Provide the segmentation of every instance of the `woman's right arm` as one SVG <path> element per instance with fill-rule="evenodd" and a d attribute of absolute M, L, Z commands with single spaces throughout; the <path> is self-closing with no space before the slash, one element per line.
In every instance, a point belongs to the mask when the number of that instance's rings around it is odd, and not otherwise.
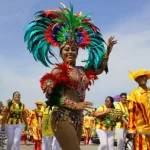
<path fill-rule="evenodd" d="M 95 112 L 94 115 L 96 117 L 102 117 L 108 113 L 109 113 L 113 110 L 109 108 L 105 111 L 104 111 L 101 109 L 103 107 L 100 107 L 100 109 Z"/>
<path fill-rule="evenodd" d="M 94 113 L 94 116 L 97 117 L 102 117 L 106 114 L 106 110 L 105 112 L 98 111 Z"/>

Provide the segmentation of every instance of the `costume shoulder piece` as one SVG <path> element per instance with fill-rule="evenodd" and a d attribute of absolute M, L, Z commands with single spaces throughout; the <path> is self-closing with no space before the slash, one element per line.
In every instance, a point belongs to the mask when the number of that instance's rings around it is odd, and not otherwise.
<path fill-rule="evenodd" d="M 86 69 L 92 67 L 96 70 L 99 68 L 102 62 L 103 56 L 104 56 L 106 51 L 104 45 L 105 41 L 104 41 L 99 29 L 94 24 L 92 21 L 91 17 L 88 15 L 83 15 L 82 12 L 74 14 L 73 10 L 73 6 L 71 4 L 69 9 L 67 7 L 63 5 L 65 7 L 54 10 L 40 11 L 35 14 L 35 19 L 27 26 L 24 38 L 25 42 L 27 42 L 27 46 L 28 50 L 32 53 L 35 60 L 39 61 L 44 65 L 47 67 L 51 64 L 55 64 L 51 61 L 52 56 L 53 57 L 57 60 L 56 54 L 52 51 L 52 47 L 56 47 L 61 48 L 62 45 L 67 42 L 70 45 L 74 44 L 75 45 L 79 48 L 88 50 L 88 59 L 83 61 L 86 63 L 85 68 Z"/>
<path fill-rule="evenodd" d="M 46 89 L 49 85 L 53 84 L 52 85 L 53 87 L 51 88 L 54 88 L 57 84 L 61 84 L 61 85 L 65 83 L 68 83 L 69 81 L 68 75 L 68 71 L 69 65 L 68 65 L 64 63 L 60 64 L 56 64 L 56 69 L 57 67 L 60 71 L 57 73 L 47 73 L 42 77 L 40 81 L 41 85 L 41 89 L 42 89 L 44 93 Z"/>

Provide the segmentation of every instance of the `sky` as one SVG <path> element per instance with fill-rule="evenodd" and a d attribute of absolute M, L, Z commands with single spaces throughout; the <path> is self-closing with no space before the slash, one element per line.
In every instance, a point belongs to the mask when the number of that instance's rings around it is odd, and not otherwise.
<path fill-rule="evenodd" d="M 40 62 L 36 62 L 27 49 L 27 45 L 24 42 L 24 35 L 26 26 L 34 19 L 34 13 L 40 10 L 54 9 L 60 7 L 60 2 L 64 3 L 67 7 L 71 2 L 74 7 L 75 13 L 82 11 L 85 14 L 90 14 L 95 25 L 99 27 L 106 42 L 110 36 L 114 36 L 118 40 L 118 44 L 114 46 L 113 50 L 110 56 L 109 63 L 109 72 L 106 76 L 105 72 L 99 76 L 99 80 L 95 81 L 94 86 L 89 87 L 91 90 L 87 92 L 85 100 L 93 102 L 95 107 L 104 104 L 104 101 L 107 96 L 114 96 L 119 94 L 122 92 L 130 92 L 137 87 L 137 83 L 128 79 L 128 71 L 130 70 L 134 71 L 142 68 L 150 70 L 150 22 L 149 18 L 150 14 L 150 0 L 69 0 L 18 0 L 1 0 L 0 9 L 0 81 L 0 98 L 5 104 L 7 99 L 12 98 L 13 91 L 20 91 L 21 95 L 21 99 L 28 109 L 33 109 L 35 106 L 34 101 L 41 99 L 45 102 L 45 97 L 40 88 L 39 80 L 46 72 L 50 72 L 51 68 L 44 67 Z M 80 61 L 86 59 L 87 52 L 81 49 L 77 61 L 77 65 L 83 65 Z M 55 53 L 59 53 L 57 48 Z M 148 82 L 148 86 L 150 86 L 150 82 Z"/>

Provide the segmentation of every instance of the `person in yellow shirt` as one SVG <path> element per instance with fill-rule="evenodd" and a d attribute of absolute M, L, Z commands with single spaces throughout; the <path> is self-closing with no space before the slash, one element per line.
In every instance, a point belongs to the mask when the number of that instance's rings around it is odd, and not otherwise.
<path fill-rule="evenodd" d="M 59 144 L 57 140 L 54 136 L 54 134 L 52 130 L 51 122 L 52 116 L 52 110 L 51 111 L 50 106 L 47 106 L 46 103 L 44 103 L 42 109 L 43 116 L 42 119 L 42 149 L 45 150 L 49 150 L 50 146 L 52 149 L 53 150 L 58 150 L 60 149 Z M 53 105 L 52 109 L 54 108 L 54 107 Z"/>
<path fill-rule="evenodd" d="M 51 112 L 49 105 L 46 109 L 45 103 L 44 102 L 44 106 L 42 110 L 43 114 L 42 121 L 42 137 L 43 145 L 42 143 L 43 147 L 43 150 L 47 150 L 50 149 L 50 148 L 52 144 L 52 140 L 54 135 L 51 127 L 51 114 L 52 110 Z"/>
<path fill-rule="evenodd" d="M 43 111 L 42 113 L 43 105 L 43 101 L 41 100 L 37 100 L 35 103 L 37 107 L 34 111 L 36 115 L 36 117 L 38 124 L 38 129 L 36 129 L 40 131 L 38 131 L 40 134 L 40 138 L 39 136 L 38 140 L 33 139 L 35 140 L 35 146 L 37 142 L 38 147 L 37 145 L 38 149 L 39 150 L 43 149 L 41 147 L 42 132 L 42 123 Z"/>
<path fill-rule="evenodd" d="M 21 136 L 21 140 L 23 140 L 25 146 L 27 146 L 27 136 L 28 132 L 26 128 L 24 128 L 24 129 Z"/>
<path fill-rule="evenodd" d="M 6 137 L 5 132 L 4 133 L 1 129 L 1 125 L 3 116 L 3 109 L 0 109 L 0 149 L 4 150 L 5 142 Z"/>
<path fill-rule="evenodd" d="M 3 114 L 1 109 L 0 112 L 0 133 L 1 131 L 1 127 Z"/>
<path fill-rule="evenodd" d="M 124 149 L 124 144 L 127 132 L 127 124 L 123 121 L 119 121 L 121 122 L 117 122 L 115 131 L 117 138 L 117 144 L 118 150 L 124 150 L 125 148 Z M 115 109 L 118 109 L 122 111 L 123 112 L 123 116 L 124 116 L 126 120 L 128 115 L 127 100 L 127 94 L 125 93 L 121 93 L 120 96 L 120 102 L 117 103 L 115 107 Z"/>
<path fill-rule="evenodd" d="M 100 145 L 98 149 L 99 150 L 103 150 L 107 148 L 108 146 L 108 150 L 113 150 L 114 144 L 114 129 L 118 120 L 120 120 L 122 115 L 120 111 L 115 111 L 113 102 L 114 104 L 114 99 L 110 96 L 108 96 L 105 101 L 105 105 L 101 106 L 96 110 L 94 114 L 97 119 L 96 127 L 96 131 L 98 135 L 100 141 Z"/>
<path fill-rule="evenodd" d="M 2 101 L 0 101 L 0 113 L 4 108 L 4 106 Z"/>
<path fill-rule="evenodd" d="M 41 141 L 42 137 L 40 131 L 39 132 L 39 127 L 38 120 L 37 119 L 35 110 L 32 110 L 28 112 L 30 113 L 30 114 L 28 118 L 28 122 L 30 134 L 32 135 L 35 142 L 35 145 L 34 150 L 41 150 Z"/>
<path fill-rule="evenodd" d="M 88 145 L 91 139 L 92 134 L 92 130 L 95 126 L 95 119 L 92 115 L 92 111 L 90 110 L 89 109 L 87 113 L 84 117 L 83 125 L 84 131 L 84 144 L 87 145 Z"/>
<path fill-rule="evenodd" d="M 22 133 L 21 140 L 23 140 L 24 141 L 24 145 L 27 146 L 27 141 L 28 140 L 27 137 L 29 133 L 29 130 L 25 127 Z M 27 123 L 28 123 L 28 119 L 29 119 L 30 111 L 28 109 L 26 109 Z M 28 124 L 29 125 L 29 124 Z M 29 126 L 28 126 L 29 127 Z"/>
<path fill-rule="evenodd" d="M 12 145 L 14 145 L 14 150 L 20 150 L 20 141 L 21 135 L 23 131 L 25 123 L 26 127 L 28 126 L 26 118 L 26 111 L 25 106 L 21 101 L 20 99 L 21 97 L 20 93 L 18 91 L 13 93 L 13 100 L 8 103 L 4 109 L 4 115 L 2 121 L 2 129 L 5 130 L 5 128 L 4 126 L 6 122 L 6 126 L 7 142 L 7 150 L 11 150 L 12 149 Z"/>
<path fill-rule="evenodd" d="M 32 128 L 35 125 L 36 127 L 38 126 L 36 125 L 37 119 L 34 110 L 33 111 L 32 110 L 29 110 L 27 109 L 26 111 L 27 111 L 28 133 L 29 134 L 29 139 L 28 140 L 33 143 L 35 142 L 33 137 L 33 129 Z M 32 126 L 33 123 L 33 126 Z M 35 120 L 35 121 L 34 120 Z M 35 122 L 35 123 L 34 123 Z"/>
<path fill-rule="evenodd" d="M 138 87 L 132 91 L 129 95 L 127 99 L 128 101 L 128 113 L 129 111 L 128 120 L 128 131 L 131 135 L 133 139 L 133 150 L 149 150 L 150 148 L 150 90 L 147 86 L 147 80 L 150 79 L 150 71 L 148 71 L 144 69 L 140 69 L 134 72 L 129 71 L 129 78 L 136 81 L 138 83 Z"/>

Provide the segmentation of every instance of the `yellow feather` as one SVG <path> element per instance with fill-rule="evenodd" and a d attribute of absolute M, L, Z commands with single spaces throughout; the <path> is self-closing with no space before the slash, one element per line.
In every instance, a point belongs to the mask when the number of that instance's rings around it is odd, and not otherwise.
<path fill-rule="evenodd" d="M 80 11 L 79 16 L 82 16 L 82 11 Z"/>

